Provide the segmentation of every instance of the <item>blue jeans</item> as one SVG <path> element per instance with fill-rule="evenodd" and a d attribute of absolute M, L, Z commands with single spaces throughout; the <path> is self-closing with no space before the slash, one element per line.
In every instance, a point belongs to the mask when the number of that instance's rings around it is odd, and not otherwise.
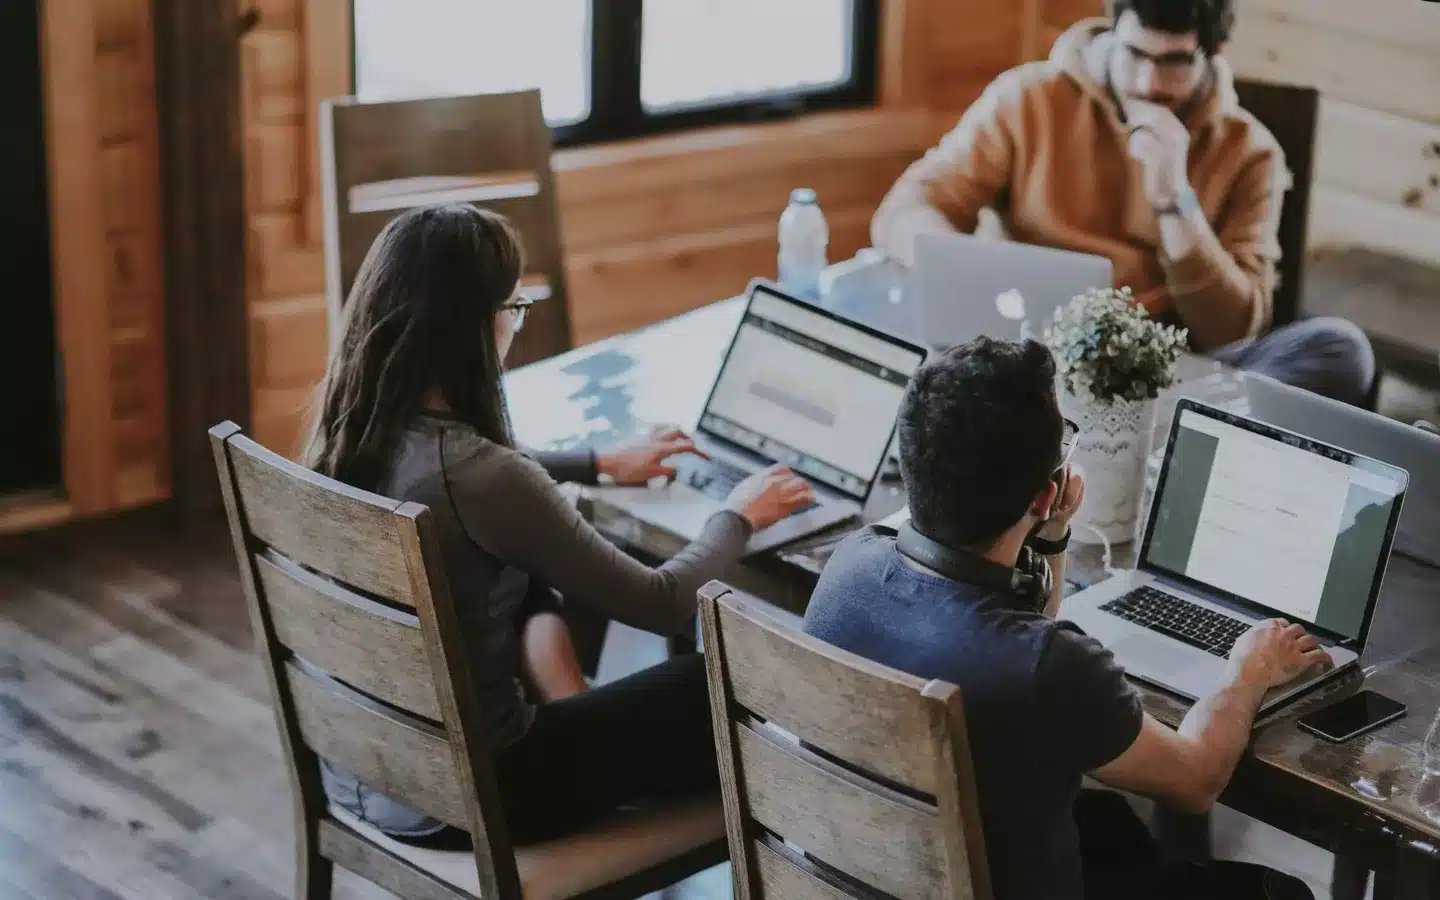
<path fill-rule="evenodd" d="M 1277 328 L 1269 333 L 1222 347 L 1211 354 L 1213 358 L 1243 370 L 1258 372 L 1282 382 L 1357 406 L 1367 405 L 1377 373 L 1374 354 L 1368 339 L 1360 328 L 1348 320 L 1336 318 L 1316 318 L 1303 320 Z"/>

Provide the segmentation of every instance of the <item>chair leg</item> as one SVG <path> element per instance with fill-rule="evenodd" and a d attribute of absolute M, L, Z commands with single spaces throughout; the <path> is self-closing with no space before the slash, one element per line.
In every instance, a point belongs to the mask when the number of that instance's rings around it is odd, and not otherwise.
<path fill-rule="evenodd" d="M 334 862 L 320 854 L 318 834 L 313 829 L 309 829 L 310 833 L 302 836 L 297 846 L 296 863 L 296 897 L 302 900 L 331 900 L 334 868 Z"/>

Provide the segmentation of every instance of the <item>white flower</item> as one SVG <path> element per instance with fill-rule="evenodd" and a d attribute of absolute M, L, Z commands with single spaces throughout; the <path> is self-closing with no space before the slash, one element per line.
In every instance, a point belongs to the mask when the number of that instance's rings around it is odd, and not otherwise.
<path fill-rule="evenodd" d="M 1056 358 L 1059 381 L 1070 393 L 1106 404 L 1117 399 L 1140 400 L 1153 398 L 1173 383 L 1176 364 L 1188 341 L 1188 331 L 1154 321 L 1143 307 L 1134 302 L 1129 288 L 1115 289 L 1095 289 L 1076 297 L 1056 310 L 1051 326 L 1045 331 L 1045 341 Z"/>
<path fill-rule="evenodd" d="M 995 299 L 995 307 L 1002 317 L 1011 321 L 1022 321 L 1025 317 L 1026 304 L 1022 294 L 1016 288 L 1000 293 Z"/>

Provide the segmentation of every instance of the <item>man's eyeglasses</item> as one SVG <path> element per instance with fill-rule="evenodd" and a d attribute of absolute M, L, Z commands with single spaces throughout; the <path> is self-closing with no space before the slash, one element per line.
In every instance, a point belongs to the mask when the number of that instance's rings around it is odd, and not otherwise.
<path fill-rule="evenodd" d="M 519 332 L 523 328 L 529 308 L 537 301 L 533 298 L 529 297 L 522 293 L 517 292 L 515 298 L 501 305 L 501 309 L 508 310 L 513 313 L 514 321 L 514 331 Z"/>
<path fill-rule="evenodd" d="M 1054 472 L 1057 476 L 1064 473 L 1078 444 L 1079 426 L 1072 420 L 1067 418 L 1062 419 L 1063 427 L 1060 450 L 1060 460 Z"/>
<path fill-rule="evenodd" d="M 1130 44 L 1123 45 L 1129 60 L 1133 65 L 1149 61 L 1162 75 L 1179 76 L 1189 74 L 1200 61 L 1201 54 L 1199 50 L 1188 52 L 1180 51 L 1161 54 L 1151 54 Z"/>

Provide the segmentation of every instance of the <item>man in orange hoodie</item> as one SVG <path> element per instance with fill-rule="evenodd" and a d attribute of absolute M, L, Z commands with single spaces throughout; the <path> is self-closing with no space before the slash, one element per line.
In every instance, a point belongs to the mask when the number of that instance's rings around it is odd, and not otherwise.
<path fill-rule="evenodd" d="M 1361 330 L 1344 319 L 1312 319 L 1269 331 L 1280 206 L 1289 176 L 1280 147 L 1267 129 L 1237 104 L 1232 71 L 1220 54 L 1234 18 L 1230 0 L 1112 0 L 1112 18 L 1079 23 L 1058 40 L 1048 61 L 1019 66 L 996 79 L 943 140 L 902 175 L 876 212 L 872 225 L 872 243 L 909 265 L 917 233 L 976 230 L 982 208 L 994 209 L 1012 240 L 1105 256 L 1112 260 L 1117 285 L 1128 285 L 1151 313 L 1189 328 L 1191 348 L 1231 364 L 1355 404 L 1365 400 L 1375 375 L 1373 351 Z"/>

